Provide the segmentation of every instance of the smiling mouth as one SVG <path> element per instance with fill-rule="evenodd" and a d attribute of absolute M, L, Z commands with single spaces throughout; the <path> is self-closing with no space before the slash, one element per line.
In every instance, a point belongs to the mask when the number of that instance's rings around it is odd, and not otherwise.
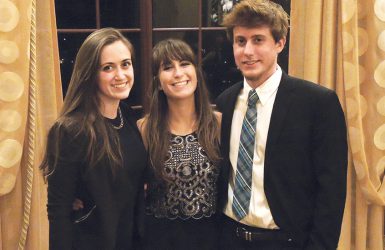
<path fill-rule="evenodd" d="M 128 82 L 123 82 L 125 83 L 113 84 L 112 87 L 117 88 L 123 88 L 127 86 L 128 84 Z"/>
<path fill-rule="evenodd" d="M 247 65 L 253 65 L 257 63 L 258 62 L 260 61 L 257 60 L 254 60 L 250 61 L 246 61 L 242 62 L 242 64 Z"/>
<path fill-rule="evenodd" d="M 173 86 L 183 86 L 188 84 L 189 82 L 189 80 L 184 80 L 186 81 L 182 81 L 171 84 Z"/>

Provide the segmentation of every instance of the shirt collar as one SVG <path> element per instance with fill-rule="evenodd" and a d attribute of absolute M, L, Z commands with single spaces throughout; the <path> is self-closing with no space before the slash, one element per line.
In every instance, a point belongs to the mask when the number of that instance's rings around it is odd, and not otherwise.
<path fill-rule="evenodd" d="M 282 70 L 278 64 L 275 72 L 262 84 L 256 88 L 256 91 L 258 95 L 260 101 L 263 106 L 268 100 L 277 90 L 281 80 L 282 76 Z M 245 78 L 244 77 L 243 87 L 243 91 L 241 95 L 242 99 L 247 100 L 249 91 L 252 89 L 248 83 L 247 83 Z"/>

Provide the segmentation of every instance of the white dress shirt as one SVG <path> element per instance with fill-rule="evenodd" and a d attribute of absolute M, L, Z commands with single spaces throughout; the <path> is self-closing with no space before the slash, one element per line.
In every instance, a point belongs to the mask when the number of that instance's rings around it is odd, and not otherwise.
<path fill-rule="evenodd" d="M 253 166 L 252 175 L 252 188 L 249 212 L 240 222 L 247 225 L 261 228 L 276 229 L 278 228 L 273 219 L 266 197 L 264 190 L 264 172 L 265 152 L 267 136 L 273 107 L 278 87 L 281 80 L 282 74 L 281 68 L 277 65 L 277 69 L 270 78 L 258 87 L 256 89 L 259 99 L 256 105 L 257 107 L 256 142 L 254 146 Z M 229 156 L 232 167 L 232 172 L 228 190 L 228 201 L 224 213 L 228 216 L 236 220 L 232 210 L 234 180 L 236 175 L 238 154 L 242 124 L 247 108 L 248 93 L 252 89 L 244 78 L 243 88 L 239 94 L 236 103 L 232 120 L 230 140 L 230 149 Z"/>

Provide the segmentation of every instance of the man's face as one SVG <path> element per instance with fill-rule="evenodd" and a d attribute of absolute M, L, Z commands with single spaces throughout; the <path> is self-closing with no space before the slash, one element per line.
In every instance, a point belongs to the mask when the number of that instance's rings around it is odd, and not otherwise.
<path fill-rule="evenodd" d="M 276 43 L 273 37 L 270 28 L 266 26 L 252 28 L 237 26 L 233 30 L 233 49 L 235 61 L 236 64 L 251 87 L 255 88 L 260 85 L 270 77 L 275 72 L 276 68 L 278 54 L 283 50 L 286 41 L 284 37 Z"/>

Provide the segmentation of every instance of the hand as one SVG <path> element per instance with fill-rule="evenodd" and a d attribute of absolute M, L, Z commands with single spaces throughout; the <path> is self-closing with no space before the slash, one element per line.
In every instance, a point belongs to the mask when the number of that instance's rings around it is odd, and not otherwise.
<path fill-rule="evenodd" d="M 76 198 L 73 202 L 72 205 L 73 210 L 76 211 L 80 210 L 84 208 L 83 202 L 79 199 Z"/>

